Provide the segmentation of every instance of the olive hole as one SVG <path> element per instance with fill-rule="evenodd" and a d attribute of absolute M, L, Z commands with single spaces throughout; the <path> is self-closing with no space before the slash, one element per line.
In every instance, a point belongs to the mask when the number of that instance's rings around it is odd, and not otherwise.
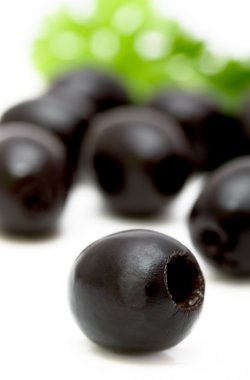
<path fill-rule="evenodd" d="M 177 255 L 171 258 L 167 265 L 166 270 L 166 274 L 167 288 L 170 295 L 175 304 L 182 308 L 192 308 L 198 306 L 202 302 L 204 295 L 204 280 L 200 270 L 196 263 L 187 256 Z"/>
<path fill-rule="evenodd" d="M 173 195 L 179 191 L 183 186 L 191 171 L 191 168 L 189 162 L 180 157 L 176 156 L 172 156 L 166 158 L 160 162 L 155 165 L 152 172 L 152 175 L 155 186 L 160 193 L 166 195 Z"/>
<path fill-rule="evenodd" d="M 209 229 L 205 229 L 201 234 L 201 241 L 204 246 L 214 247 L 218 247 L 221 243 L 221 239 L 219 233 L 215 231 Z"/>
<path fill-rule="evenodd" d="M 125 172 L 123 166 L 115 159 L 105 154 L 97 154 L 94 158 L 93 162 L 96 175 L 99 183 L 102 189 L 106 192 L 110 194 L 114 194 L 119 193 L 122 189 L 124 184 L 125 178 Z"/>
<path fill-rule="evenodd" d="M 36 183 L 38 184 L 31 184 L 27 186 L 24 187 L 20 193 L 20 197 L 23 205 L 26 211 L 33 214 L 39 214 L 39 215 L 48 210 L 53 204 L 53 196 L 52 191 L 49 186 L 44 187 L 41 183 Z"/>

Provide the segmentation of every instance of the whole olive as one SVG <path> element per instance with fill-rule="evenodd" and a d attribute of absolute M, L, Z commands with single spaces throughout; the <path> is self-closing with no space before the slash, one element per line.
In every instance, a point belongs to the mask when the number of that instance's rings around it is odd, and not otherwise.
<path fill-rule="evenodd" d="M 2 125 L 0 129 L 0 227 L 8 232 L 27 235 L 42 234 L 53 231 L 56 227 L 64 206 L 68 188 L 66 183 L 67 165 L 66 153 L 65 148 L 60 141 L 56 137 L 29 124 L 19 123 L 9 123 L 7 126 Z"/>
<path fill-rule="evenodd" d="M 149 105 L 164 112 L 176 120 L 182 128 L 192 147 L 194 161 L 198 170 L 211 170 L 216 168 L 225 162 L 233 158 L 244 155 L 250 152 L 249 144 L 247 144 L 246 139 L 241 127 L 241 122 L 239 117 L 226 114 L 222 111 L 211 97 L 205 94 L 188 90 L 172 89 L 167 89 L 157 94 L 150 100 Z"/>
<path fill-rule="evenodd" d="M 49 88 L 48 93 L 67 102 L 75 107 L 80 111 L 85 105 L 86 101 L 92 105 L 95 113 L 101 112 L 109 109 L 129 103 L 129 97 L 124 85 L 117 77 L 100 69 L 86 68 L 76 68 L 78 69 L 71 70 L 56 77 Z"/>
<path fill-rule="evenodd" d="M 163 207 L 179 192 L 190 174 L 192 169 L 190 148 L 180 129 L 176 123 L 159 112 L 145 107 L 136 107 L 128 106 L 115 109 L 102 114 L 94 120 L 90 127 L 90 133 L 88 142 L 90 162 L 93 168 L 94 176 L 110 208 L 115 211 L 130 214 L 150 214 L 162 211 Z"/>
<path fill-rule="evenodd" d="M 189 334 L 202 309 L 205 287 L 203 275 L 195 258 L 187 248 L 173 238 L 156 232 L 145 230 L 130 230 L 108 236 L 95 242 L 85 249 L 77 259 L 72 269 L 70 281 L 70 300 L 73 313 L 80 328 L 87 337 L 98 344 L 112 350 L 127 352 L 137 352 L 163 350 L 177 344 Z"/>
<path fill-rule="evenodd" d="M 236 159 L 229 163 L 224 165 L 212 174 L 195 204 L 190 215 L 189 226 L 192 239 L 198 250 L 215 268 L 226 273 L 239 276 L 242 275 L 250 275 L 250 253 L 249 249 L 250 243 L 250 157 Z"/>
<path fill-rule="evenodd" d="M 93 115 L 93 107 L 86 101 L 82 106 L 81 111 L 80 111 L 67 103 L 55 97 L 46 95 L 35 99 L 22 102 L 12 107 L 3 114 L 1 122 L 5 123 L 17 121 L 34 124 L 33 125 L 46 130 L 56 135 L 65 145 L 67 152 L 67 158 L 70 170 L 69 175 L 69 181 L 70 183 L 75 174 L 81 149 L 82 142 L 88 127 L 90 119 Z"/>

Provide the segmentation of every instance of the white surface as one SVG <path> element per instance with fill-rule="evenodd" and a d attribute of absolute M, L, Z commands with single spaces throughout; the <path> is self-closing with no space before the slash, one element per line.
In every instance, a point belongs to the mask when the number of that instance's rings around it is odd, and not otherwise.
<path fill-rule="evenodd" d="M 206 275 L 207 285 L 205 304 L 201 318 L 188 338 L 173 349 L 157 354 L 138 357 L 114 355 L 95 346 L 84 337 L 75 325 L 68 306 L 67 283 L 69 272 L 74 260 L 82 250 L 93 241 L 107 234 L 130 228 L 147 228 L 157 230 L 173 236 L 192 249 L 184 219 L 193 203 L 200 186 L 200 180 L 194 180 L 186 188 L 173 205 L 169 213 L 158 219 L 145 222 L 137 222 L 112 217 L 103 210 L 99 196 L 95 190 L 86 185 L 79 186 L 72 193 L 62 220 L 60 234 L 52 239 L 40 241 L 11 240 L 0 234 L 0 299 L 1 303 L 0 316 L 0 378 L 4 380 L 24 379 L 29 380 L 76 380 L 104 378 L 115 379 L 126 378 L 196 380 L 207 379 L 234 380 L 250 378 L 249 350 L 250 334 L 249 322 L 250 318 L 250 284 L 230 282 L 217 277 L 199 260 Z M 40 83 L 30 64 L 28 46 L 40 20 L 59 0 L 44 0 L 40 3 L 35 1 L 21 0 L 9 0 L 0 4 L 0 111 L 17 100 L 34 94 Z M 223 0 L 206 2 L 190 0 L 165 1 L 167 9 L 205 36 L 210 39 L 213 45 L 224 46 L 226 50 L 238 54 L 248 54 L 250 29 L 248 1 L 239 0 L 231 3 Z"/>

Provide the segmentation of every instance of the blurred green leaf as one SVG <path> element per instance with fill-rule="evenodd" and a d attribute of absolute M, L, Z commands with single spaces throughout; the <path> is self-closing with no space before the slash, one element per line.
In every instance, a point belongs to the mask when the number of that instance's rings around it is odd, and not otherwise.
<path fill-rule="evenodd" d="M 63 7 L 49 17 L 45 19 L 40 32 L 33 45 L 33 58 L 35 65 L 45 78 L 49 80 L 63 71 L 82 65 L 99 67 L 119 74 L 127 85 L 134 100 L 139 101 L 145 99 L 158 89 L 168 85 L 173 86 L 193 88 L 212 93 L 227 110 L 234 112 L 238 109 L 244 93 L 250 86 L 250 64 L 217 56 L 210 51 L 203 42 L 186 31 L 175 21 L 159 15 L 152 6 L 150 0 L 96 0 L 96 7 L 90 17 L 85 17 L 84 6 L 84 0 L 82 11 L 72 12 L 71 7 Z"/>

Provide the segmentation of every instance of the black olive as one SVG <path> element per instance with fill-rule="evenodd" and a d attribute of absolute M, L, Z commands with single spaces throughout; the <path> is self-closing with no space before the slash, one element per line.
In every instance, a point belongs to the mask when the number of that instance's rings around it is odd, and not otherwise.
<path fill-rule="evenodd" d="M 245 136 L 242 130 L 240 118 L 238 117 L 226 114 L 220 110 L 215 101 L 207 95 L 201 93 L 185 90 L 171 89 L 163 91 L 155 96 L 148 104 L 153 107 L 162 111 L 174 118 L 181 126 L 193 149 L 194 160 L 198 170 L 211 170 L 216 168 L 225 162 L 236 157 L 244 155 L 250 151 L 249 146 L 246 141 Z"/>
<path fill-rule="evenodd" d="M 67 164 L 65 147 L 56 137 L 29 124 L 19 123 L 9 123 L 8 126 L 2 125 L 0 129 L 0 225 L 2 229 L 12 233 L 31 235 L 48 233 L 54 230 L 57 226 L 58 219 L 62 212 L 64 206 L 68 188 L 66 182 Z"/>
<path fill-rule="evenodd" d="M 131 214 L 150 214 L 162 211 L 163 207 L 179 192 L 190 174 L 192 169 L 190 148 L 182 132 L 176 123 L 159 112 L 145 107 L 135 107 L 127 106 L 108 111 L 95 119 L 90 127 L 90 133 L 88 142 L 90 159 L 95 177 L 105 198 L 112 209 L 119 212 Z"/>
<path fill-rule="evenodd" d="M 97 241 L 84 250 L 74 264 L 71 275 L 70 284 L 70 299 L 72 311 L 81 330 L 94 342 L 111 350 L 127 352 L 137 352 L 161 350 L 176 345 L 188 335 L 202 309 L 205 287 L 203 275 L 195 258 L 187 248 L 173 238 L 156 232 L 145 230 L 130 230 L 111 235 Z"/>
<path fill-rule="evenodd" d="M 241 117 L 242 119 L 242 123 L 241 125 L 243 133 L 246 137 L 248 143 L 249 149 L 248 148 L 248 153 L 250 153 L 250 92 L 248 91 L 245 96 L 245 98 L 243 102 L 242 113 Z"/>
<path fill-rule="evenodd" d="M 129 97 L 125 88 L 118 78 L 99 69 L 79 68 L 65 73 L 56 78 L 52 83 L 48 91 L 48 93 L 63 100 L 72 105 L 80 110 L 85 105 L 86 101 L 92 104 L 95 113 L 100 112 L 129 103 Z"/>
<path fill-rule="evenodd" d="M 76 109 L 65 102 L 52 96 L 43 96 L 38 98 L 20 103 L 7 110 L 2 117 L 2 122 L 5 123 L 16 121 L 20 121 L 33 124 L 51 132 L 61 139 L 67 149 L 68 163 L 70 168 L 69 177 L 69 181 L 70 183 L 75 174 L 81 149 L 82 142 L 89 124 L 90 119 L 93 115 L 93 107 L 86 101 L 82 106 L 81 111 Z"/>
<path fill-rule="evenodd" d="M 250 245 L 250 157 L 236 159 L 229 163 L 224 165 L 212 174 L 192 210 L 189 223 L 190 230 L 193 241 L 199 251 L 214 267 L 223 272 L 237 276 L 250 275 L 250 253 L 249 249 Z"/>

